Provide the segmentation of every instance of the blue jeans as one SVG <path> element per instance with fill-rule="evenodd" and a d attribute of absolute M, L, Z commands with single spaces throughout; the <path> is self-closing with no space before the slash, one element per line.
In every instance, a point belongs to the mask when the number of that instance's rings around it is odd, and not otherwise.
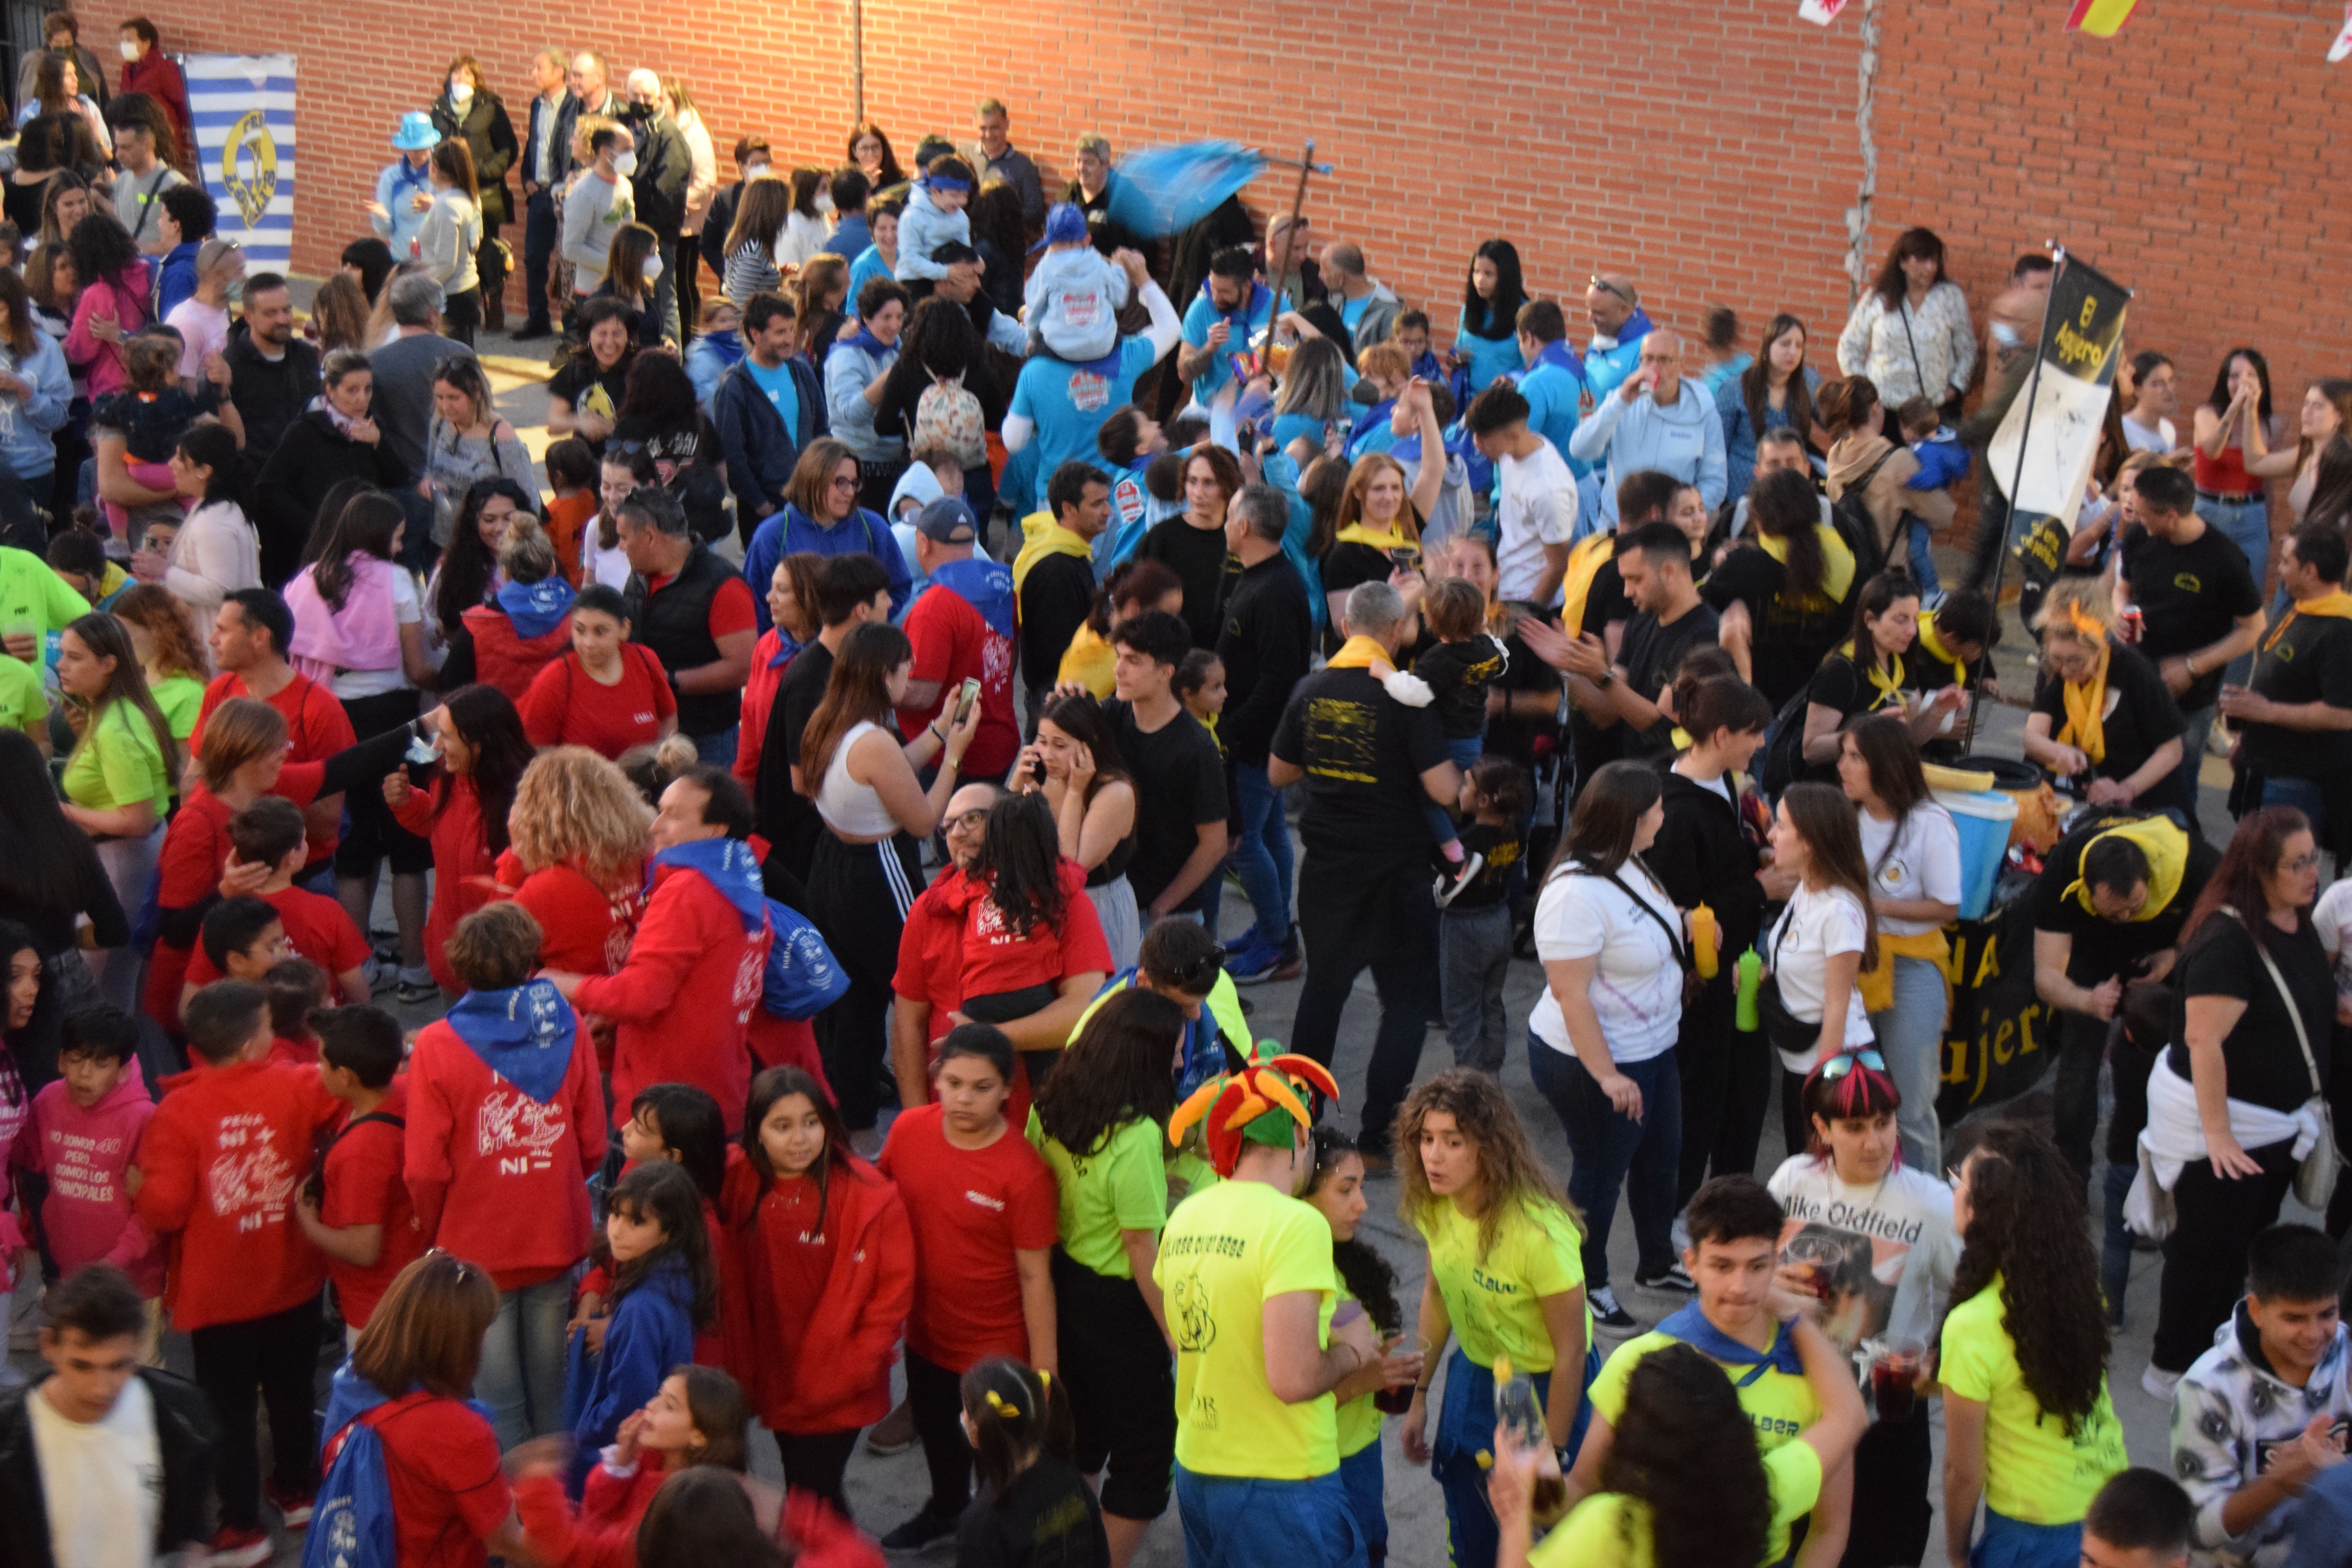
<path fill-rule="evenodd" d="M 1187 1568 L 1366 1568 L 1366 1545 L 1339 1471 L 1308 1479 L 1276 1480 L 1198 1474 L 1179 1464 L 1175 1468 L 1175 1488 L 1183 1531 Z"/>
<path fill-rule="evenodd" d="M 1925 521 L 1914 516 L 1906 525 L 1906 541 L 1912 577 L 1920 589 L 1923 596 L 1931 601 L 1940 593 L 1940 580 L 1930 553 L 1930 531 Z"/>
<path fill-rule="evenodd" d="M 1342 1458 L 1339 1473 L 1358 1526 L 1365 1539 L 1369 1553 L 1377 1553 L 1374 1562 L 1384 1558 L 1389 1533 L 1384 1507 L 1384 1466 L 1381 1441 L 1375 1440 L 1355 1453 Z"/>
<path fill-rule="evenodd" d="M 2185 727 L 2182 736 L 2183 754 L 2178 776 L 2193 820 L 2207 742 L 2218 712 L 2216 706 L 2209 705 L 2200 709 L 2183 711 Z"/>
<path fill-rule="evenodd" d="M 2245 555 L 2257 592 L 2264 585 L 2270 545 L 2268 510 L 2265 498 L 2259 494 L 2246 501 L 2221 501 L 2200 495 L 2195 503 L 2196 515 L 2238 546 Z M 2232 660 L 2225 669 L 2225 684 L 2246 685 L 2254 658 L 2250 652 Z"/>
<path fill-rule="evenodd" d="M 1942 1171 L 1939 1126 L 1935 1101 L 1940 1083 L 1940 1054 L 1947 1007 L 1946 984 L 1938 966 L 1926 959 L 1898 956 L 1893 959 L 1893 1003 L 1885 1011 L 1869 1014 L 1872 1030 L 1903 1099 L 1896 1119 L 1904 1163 L 1931 1175 Z"/>
<path fill-rule="evenodd" d="M 715 734 L 692 737 L 700 763 L 724 768 L 730 767 L 736 758 L 740 742 L 740 726 Z"/>
<path fill-rule="evenodd" d="M 1495 1568 L 1500 1535 L 1486 1490 L 1487 1466 L 1479 1462 L 1482 1456 L 1491 1462 L 1496 1421 L 1494 1376 L 1491 1368 L 1479 1365 L 1457 1344 L 1446 1357 L 1445 1385 L 1432 1441 L 1433 1475 L 1440 1485 L 1446 1510 L 1451 1568 Z M 1562 1468 L 1571 1468 L 1590 1423 L 1590 1398 L 1580 1397 L 1569 1436 Z M 1580 1373 L 1580 1388 L 1588 1394 L 1601 1365 L 1597 1348 L 1589 1346 Z M 1550 1405 L 1552 1373 L 1529 1374 L 1538 1399 L 1547 1410 Z"/>
<path fill-rule="evenodd" d="M 1435 842 L 1441 847 L 1459 842 L 1454 813 L 1446 806 L 1428 799 L 1424 795 L 1420 803 Z M 1465 774 L 1483 753 L 1483 735 L 1446 740 L 1444 743 L 1450 758 Z"/>
<path fill-rule="evenodd" d="M 1265 765 L 1236 762 L 1234 768 L 1234 788 L 1241 828 L 1233 858 L 1255 919 L 1242 946 L 1278 946 L 1288 939 L 1295 876 L 1294 852 L 1283 808 L 1283 794 L 1270 784 Z"/>
<path fill-rule="evenodd" d="M 2011 1519 L 1987 1507 L 1982 1532 L 1969 1552 L 1969 1568 L 2076 1568 L 2081 1557 L 2082 1522 L 2040 1525 Z"/>
<path fill-rule="evenodd" d="M 1581 1250 L 1588 1291 L 1609 1284 L 1608 1240 L 1622 1186 L 1637 1230 L 1637 1276 L 1657 1277 L 1676 1261 L 1670 1237 L 1679 1167 L 1681 1121 L 1679 1070 L 1674 1048 L 1642 1061 L 1616 1064 L 1616 1071 L 1632 1079 L 1641 1091 L 1643 1117 L 1638 1121 L 1620 1113 L 1580 1059 L 1546 1043 L 1529 1032 L 1528 1058 L 1535 1086 L 1555 1110 L 1571 1150 L 1572 1164 L 1568 1194 L 1585 1217 L 1587 1231 Z"/>
<path fill-rule="evenodd" d="M 541 1283 L 500 1293 L 497 1314 L 487 1332 L 476 1381 L 476 1396 L 488 1407 L 502 1450 L 530 1437 L 562 1432 L 568 1350 L 566 1328 L 570 1314 L 572 1279 L 568 1271 Z"/>
<path fill-rule="evenodd" d="M 2101 1281 L 2110 1322 L 2121 1326 L 2134 1250 L 2133 1238 L 2124 1221 L 2125 1200 L 2137 1175 L 2137 1165 L 2110 1161 L 2106 1165 L 2104 1184 L 2104 1233 L 2101 1259 Z"/>
<path fill-rule="evenodd" d="M 2263 776 L 2261 804 L 2264 806 L 2284 805 L 2300 809 L 2308 820 L 2315 840 L 2324 846 L 2329 841 L 2326 794 L 2317 781 L 2301 778 Z"/>

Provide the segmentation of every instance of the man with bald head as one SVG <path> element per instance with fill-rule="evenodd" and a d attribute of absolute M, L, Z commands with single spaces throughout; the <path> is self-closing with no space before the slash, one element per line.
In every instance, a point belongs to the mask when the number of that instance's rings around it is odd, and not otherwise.
<path fill-rule="evenodd" d="M 1596 390 L 1597 406 L 1570 437 L 1570 455 L 1586 462 L 1608 466 L 1601 491 L 1601 528 L 1613 531 L 1617 524 L 1617 487 L 1627 475 L 1651 469 L 1696 486 L 1708 510 L 1721 505 L 1727 488 L 1727 460 L 1721 425 L 1711 398 L 1682 374 L 1682 343 L 1679 333 L 1653 328 L 1637 340 L 1638 354 L 1633 370 L 1608 395 Z"/>
<path fill-rule="evenodd" d="M 1390 336 L 1402 303 L 1389 286 L 1368 279 L 1362 249 L 1352 242 L 1335 241 L 1323 247 L 1321 268 L 1329 302 L 1338 310 L 1358 352 Z"/>
<path fill-rule="evenodd" d="M 1586 292 L 1586 311 L 1593 331 L 1585 356 L 1587 378 L 1595 400 L 1604 399 L 1638 369 L 1641 340 L 1653 330 L 1653 323 L 1641 309 L 1638 291 L 1630 278 L 1616 274 L 1592 275 Z"/>

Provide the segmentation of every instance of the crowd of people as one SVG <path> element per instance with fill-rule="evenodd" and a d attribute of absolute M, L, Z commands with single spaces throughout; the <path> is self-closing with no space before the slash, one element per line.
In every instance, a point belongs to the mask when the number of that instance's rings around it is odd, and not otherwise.
<path fill-rule="evenodd" d="M 2352 1022 L 2352 380 L 2315 381 L 2289 436 L 2257 350 L 2233 349 L 2184 433 L 2166 355 L 2130 358 L 2061 565 L 2024 602 L 2038 656 L 2024 752 L 2080 806 L 2019 906 L 2054 1031 L 2054 1123 L 1939 1120 L 1963 839 L 1930 771 L 1966 760 L 2000 627 L 1990 573 L 2012 530 L 1981 453 L 2027 368 L 2050 267 L 2027 256 L 1978 327 L 1934 233 L 1906 231 L 1817 370 L 1803 321 L 1774 314 L 1750 355 L 1729 309 L 1654 321 L 1629 272 L 1596 273 L 1573 308 L 1534 295 L 1508 239 L 1477 246 L 1450 330 L 1371 276 L 1363 246 L 1228 203 L 1178 235 L 1140 232 L 1099 136 L 1055 192 L 986 100 L 971 144 L 854 126 L 835 168 L 740 136 L 728 186 L 687 83 L 548 50 L 520 127 L 471 56 L 397 125 L 359 237 L 298 321 L 287 279 L 247 270 L 185 158 L 185 86 L 135 18 L 113 95 L 59 11 L 29 72 L 0 244 L 0 1148 L 13 1149 L 0 1242 L 50 1375 L 0 1402 L 0 1535 L 25 1563 L 136 1563 L 194 1542 L 226 1568 L 266 1560 L 279 1530 L 390 1542 L 400 1563 L 865 1563 L 952 1537 L 963 1563 L 1129 1563 L 1172 1501 L 1193 1565 L 1384 1561 L 1382 1424 L 1438 1483 L 1454 1563 L 1918 1564 L 1937 1504 L 1953 1563 L 2345 1563 L 2352 1498 L 2332 1044 Z M 2137 1237 L 2165 1238 L 2148 1394 L 2174 1407 L 2169 1473 L 2129 1468 L 2107 1382 Z M 524 339 L 554 339 L 546 452 L 536 469 L 471 348 L 505 318 L 518 220 Z M 925 1454 L 929 1500 L 872 1541 L 852 1522 L 843 1478 L 861 1436 Z M 1504 1093 L 1514 958 L 1541 966 L 1524 1061 L 1570 1153 L 1555 1175 Z M 1427 1256 L 1413 1321 L 1359 1223 L 1385 1182 Z M 2232 837 L 2208 843 L 2196 792 L 2215 740 L 2231 748 Z M 1288 1054 L 1253 1029 L 1246 987 L 1297 978 Z M 1342 1022 L 1368 971 L 1374 1014 L 1361 1082 L 1335 1079 Z M 1932 551 L 1973 504 L 1975 558 L 1947 588 Z M 752 1424 L 774 1441 L 783 1494 L 747 1479 Z M 1608 1244 L 1622 1196 L 1637 1261 L 1613 1281 Z M 1758 1173 L 1775 1096 L 1786 1163 Z M 318 1413 L 320 1347 L 349 1349 Z M 2326 1228 L 2278 1222 L 2292 1188 Z M 1420 1071 L 1433 1023 L 1454 1065 Z"/>

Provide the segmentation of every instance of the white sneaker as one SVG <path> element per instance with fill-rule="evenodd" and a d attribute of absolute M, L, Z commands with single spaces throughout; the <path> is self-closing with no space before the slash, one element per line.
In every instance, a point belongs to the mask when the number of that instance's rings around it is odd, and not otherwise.
<path fill-rule="evenodd" d="M 2172 1402 L 2176 1388 L 2182 1377 L 2182 1373 L 2164 1372 L 2151 1363 L 2143 1372 L 2140 1381 L 2141 1387 L 2150 1397 L 2168 1405 Z"/>

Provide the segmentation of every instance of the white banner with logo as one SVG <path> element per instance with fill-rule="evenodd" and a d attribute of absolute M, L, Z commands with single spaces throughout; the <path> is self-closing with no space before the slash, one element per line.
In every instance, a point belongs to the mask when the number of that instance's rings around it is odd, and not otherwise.
<path fill-rule="evenodd" d="M 203 183 L 217 205 L 217 234 L 236 241 L 246 250 L 247 271 L 287 271 L 290 259 L 296 176 L 296 58 L 289 54 L 253 56 L 194 55 L 183 57 Z"/>

